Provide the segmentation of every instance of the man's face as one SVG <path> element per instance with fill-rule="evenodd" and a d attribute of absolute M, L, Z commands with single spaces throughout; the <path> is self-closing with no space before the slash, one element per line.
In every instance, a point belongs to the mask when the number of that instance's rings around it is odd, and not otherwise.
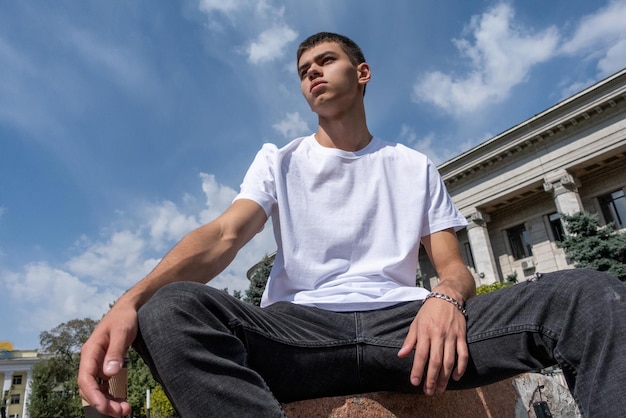
<path fill-rule="evenodd" d="M 364 83 L 361 79 L 362 67 L 368 65 L 364 63 L 358 66 L 354 65 L 338 43 L 332 42 L 324 42 L 310 48 L 303 53 L 298 63 L 298 72 L 301 82 L 301 91 L 313 111 L 319 114 L 327 107 L 333 103 L 331 107 L 342 106 L 349 106 L 350 101 L 357 97 L 362 98 L 362 91 L 358 86 Z"/>

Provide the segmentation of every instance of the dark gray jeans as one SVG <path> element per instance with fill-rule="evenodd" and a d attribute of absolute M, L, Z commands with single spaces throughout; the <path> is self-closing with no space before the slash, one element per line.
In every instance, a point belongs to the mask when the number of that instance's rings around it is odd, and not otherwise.
<path fill-rule="evenodd" d="M 278 303 L 263 309 L 239 301 L 220 290 L 194 283 L 183 282 L 163 287 L 139 312 L 140 333 L 135 344 L 182 417 L 277 417 L 283 414 L 279 403 L 310 398 L 377 391 L 422 392 L 408 383 L 412 358 L 400 359 L 396 355 L 422 302 L 408 302 L 381 310 L 361 312 L 333 312 L 287 303 Z M 561 366 L 582 414 L 587 417 L 617 417 L 626 414 L 626 285 L 607 275 L 589 270 L 569 270 L 539 275 L 538 279 L 470 299 L 467 303 L 470 360 L 467 372 L 460 382 L 450 381 L 449 389 L 476 387 L 524 372 L 557 364 Z"/>

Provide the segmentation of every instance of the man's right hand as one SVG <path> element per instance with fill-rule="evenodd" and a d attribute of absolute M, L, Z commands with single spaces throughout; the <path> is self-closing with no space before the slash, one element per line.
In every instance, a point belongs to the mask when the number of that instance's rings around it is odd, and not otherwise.
<path fill-rule="evenodd" d="M 127 351 L 137 334 L 137 312 L 133 307 L 127 306 L 120 300 L 113 307 L 102 319 L 81 349 L 81 357 L 78 375 L 78 383 L 81 397 L 102 414 L 117 417 L 131 414 L 131 407 L 125 399 L 113 398 L 109 393 L 108 380 L 119 372 L 123 366 L 124 359 Z"/>
<path fill-rule="evenodd" d="M 121 370 L 126 352 L 136 337 L 138 331 L 137 311 L 158 289 L 181 278 L 185 280 L 206 283 L 221 272 L 231 262 L 238 251 L 244 245 L 257 233 L 263 229 L 267 216 L 263 208 L 253 200 L 239 199 L 234 202 L 223 214 L 209 223 L 195 229 L 182 238 L 159 263 L 152 272 L 122 296 L 102 319 L 82 348 L 78 379 L 81 397 L 101 413 L 116 417 L 127 415 L 132 411 L 126 400 L 113 398 L 108 392 L 108 379 L 117 374 Z"/>

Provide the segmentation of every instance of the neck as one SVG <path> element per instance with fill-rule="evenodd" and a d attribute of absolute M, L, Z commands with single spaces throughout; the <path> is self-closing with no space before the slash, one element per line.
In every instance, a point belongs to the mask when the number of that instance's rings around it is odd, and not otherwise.
<path fill-rule="evenodd" d="M 333 117 L 327 117 L 319 115 L 318 129 L 315 135 L 316 140 L 323 146 L 353 152 L 362 149 L 368 145 L 372 138 L 372 136 L 368 129 L 365 118 L 365 111 L 359 112 L 352 112 Z"/>

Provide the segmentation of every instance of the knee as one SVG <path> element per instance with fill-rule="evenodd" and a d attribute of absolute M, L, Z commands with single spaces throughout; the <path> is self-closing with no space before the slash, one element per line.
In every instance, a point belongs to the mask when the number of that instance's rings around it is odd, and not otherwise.
<path fill-rule="evenodd" d="M 569 300 L 573 300 L 577 309 L 586 309 L 592 317 L 594 311 L 598 316 L 601 313 L 607 314 L 616 310 L 623 310 L 626 305 L 626 285 L 616 278 L 606 273 L 593 270 L 583 269 L 573 269 L 550 273 L 548 275 L 554 275 L 557 281 L 556 283 L 557 293 Z"/>
<path fill-rule="evenodd" d="M 564 289 L 573 290 L 579 290 L 588 294 L 603 293 L 603 290 L 610 289 L 611 291 L 615 290 L 621 294 L 626 288 L 622 282 L 616 278 L 606 273 L 594 270 L 586 269 L 571 269 L 550 273 L 548 275 L 554 275 Z"/>
<path fill-rule="evenodd" d="M 192 282 L 175 282 L 167 285 L 158 290 L 138 311 L 138 323 L 141 330 L 145 331 L 155 327 L 163 328 L 171 321 L 175 311 L 185 308 L 198 293 L 200 287 L 207 287 L 201 284 Z"/>
<path fill-rule="evenodd" d="M 197 282 L 175 282 L 167 285 L 157 291 L 138 311 L 138 323 L 141 331 L 163 332 L 164 328 L 175 332 L 190 318 L 202 318 L 207 321 L 219 314 L 224 308 L 232 304 L 234 298 L 224 291 Z"/>

